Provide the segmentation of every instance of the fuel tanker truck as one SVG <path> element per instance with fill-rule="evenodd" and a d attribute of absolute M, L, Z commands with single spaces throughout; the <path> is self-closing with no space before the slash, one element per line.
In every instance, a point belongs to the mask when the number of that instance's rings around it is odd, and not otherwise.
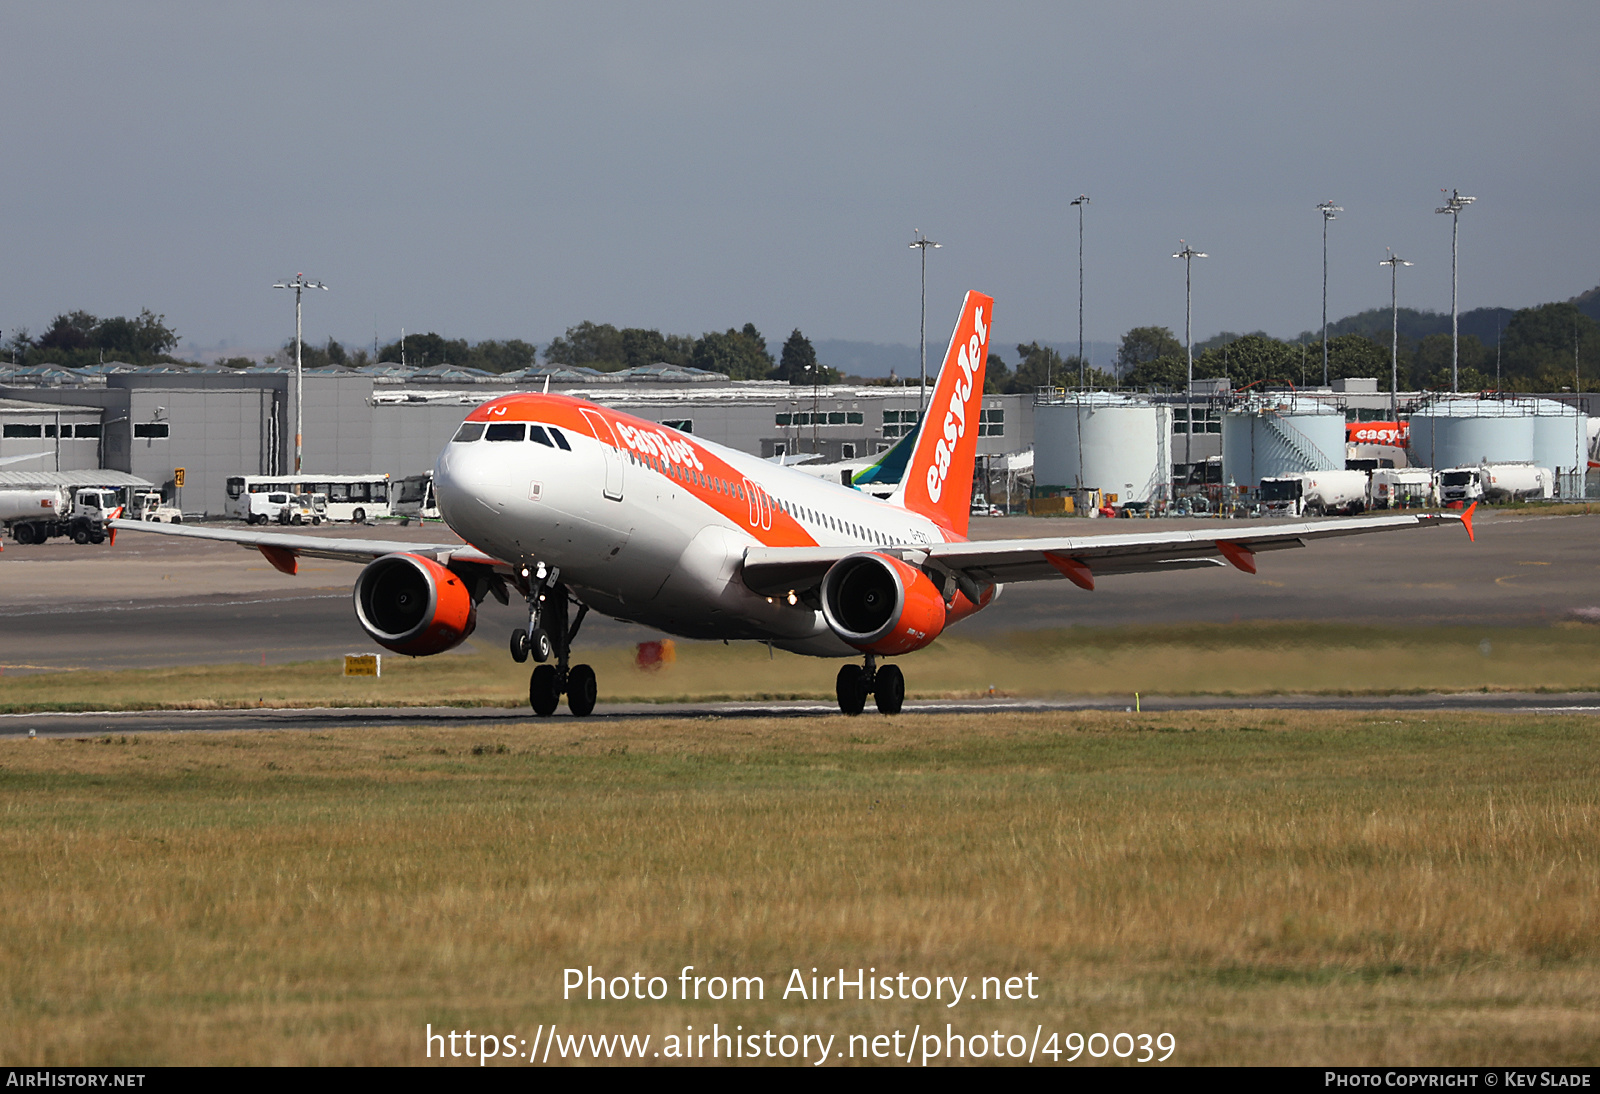
<path fill-rule="evenodd" d="M 18 544 L 39 543 L 54 537 L 69 536 L 78 544 L 103 543 L 107 537 L 106 523 L 119 510 L 118 491 L 106 488 L 79 488 L 72 490 L 54 487 L 0 490 L 0 523 Z"/>

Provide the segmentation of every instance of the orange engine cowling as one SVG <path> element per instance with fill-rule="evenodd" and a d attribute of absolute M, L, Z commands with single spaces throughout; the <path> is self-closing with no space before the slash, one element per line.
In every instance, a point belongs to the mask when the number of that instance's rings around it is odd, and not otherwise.
<path fill-rule="evenodd" d="M 906 653 L 929 645 L 946 626 L 946 606 L 938 589 L 921 570 L 891 556 L 869 551 L 841 559 L 828 570 L 821 585 L 822 612 L 830 628 L 844 641 L 860 650 L 887 655 Z"/>
<path fill-rule="evenodd" d="M 443 565 L 413 553 L 395 553 L 378 558 L 363 569 L 355 584 L 353 597 L 356 614 L 363 629 L 379 644 L 395 652 L 415 657 L 441 653 L 457 646 L 473 632 L 476 622 L 476 603 L 462 578 Z"/>

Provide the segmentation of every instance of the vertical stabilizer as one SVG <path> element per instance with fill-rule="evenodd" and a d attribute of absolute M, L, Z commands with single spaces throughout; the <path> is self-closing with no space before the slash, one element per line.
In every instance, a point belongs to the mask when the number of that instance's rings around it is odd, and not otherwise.
<path fill-rule="evenodd" d="M 992 319 L 992 298 L 969 290 L 934 387 L 911 461 L 899 490 L 892 500 L 909 510 L 929 518 L 956 535 L 965 537 L 968 528 L 976 450 Z"/>

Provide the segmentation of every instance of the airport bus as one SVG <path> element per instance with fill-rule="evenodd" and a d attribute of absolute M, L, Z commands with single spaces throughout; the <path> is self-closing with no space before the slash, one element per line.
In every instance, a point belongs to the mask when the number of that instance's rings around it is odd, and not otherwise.
<path fill-rule="evenodd" d="M 391 486 L 388 474 L 330 475 L 301 473 L 300 475 L 249 475 L 229 477 L 226 481 L 227 500 L 225 510 L 227 516 L 253 523 L 258 518 L 252 514 L 249 495 L 269 492 L 283 492 L 291 494 L 321 494 L 327 498 L 326 518 L 333 521 L 364 522 L 391 515 Z"/>
<path fill-rule="evenodd" d="M 396 481 L 391 493 L 393 513 L 407 522 L 414 517 L 420 522 L 428 520 L 442 520 L 433 489 L 433 473 L 431 470 L 423 474 L 405 477 Z"/>

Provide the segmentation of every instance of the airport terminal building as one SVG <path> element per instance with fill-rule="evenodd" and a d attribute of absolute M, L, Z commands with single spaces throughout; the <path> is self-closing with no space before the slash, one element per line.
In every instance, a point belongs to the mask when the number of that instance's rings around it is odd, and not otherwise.
<path fill-rule="evenodd" d="M 438 453 L 475 406 L 511 391 L 548 390 L 583 398 L 763 457 L 816 453 L 827 462 L 871 456 L 917 427 L 919 394 L 916 386 L 800 386 L 768 381 L 732 381 L 719 374 L 659 365 L 609 374 L 549 367 L 503 378 L 462 369 L 404 370 L 388 364 L 364 370 L 316 369 L 304 373 L 303 472 L 314 475 L 387 473 L 393 480 L 431 470 Z M 29 471 L 102 467 L 127 472 L 158 485 L 191 516 L 222 514 L 229 476 L 284 474 L 294 463 L 294 377 L 291 369 L 184 369 L 166 366 L 89 375 L 59 368 L 47 376 L 0 376 L 0 458 L 37 452 L 40 459 L 7 465 Z M 979 429 L 979 455 L 1000 457 L 1032 446 L 1033 395 L 985 395 Z M 177 468 L 186 470 L 181 496 L 173 483 Z"/>

